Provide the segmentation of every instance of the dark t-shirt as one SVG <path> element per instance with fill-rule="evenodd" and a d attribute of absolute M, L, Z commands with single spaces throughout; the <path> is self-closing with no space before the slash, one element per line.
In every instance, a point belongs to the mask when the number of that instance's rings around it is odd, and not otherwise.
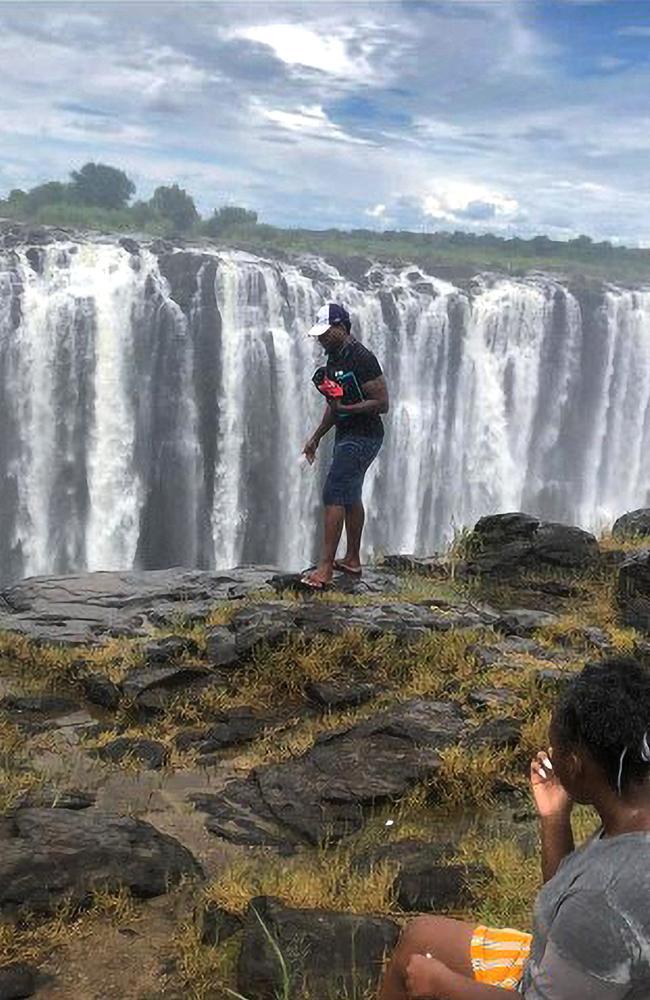
<path fill-rule="evenodd" d="M 383 373 L 380 365 L 375 355 L 355 339 L 351 339 L 345 346 L 335 353 L 328 355 L 327 364 L 327 372 L 329 377 L 343 384 L 345 392 L 342 402 L 347 405 L 362 401 L 365 397 L 360 389 L 364 384 L 380 377 Z M 336 422 L 336 438 L 351 435 L 382 437 L 384 432 L 381 417 L 377 414 L 338 414 Z"/>

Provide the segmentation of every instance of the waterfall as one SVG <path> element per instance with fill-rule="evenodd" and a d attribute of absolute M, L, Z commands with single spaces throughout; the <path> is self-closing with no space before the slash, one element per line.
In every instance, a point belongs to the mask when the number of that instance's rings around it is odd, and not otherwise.
<path fill-rule="evenodd" d="M 322 401 L 309 382 L 321 359 L 319 345 L 303 336 L 322 301 L 343 301 L 353 315 L 353 333 L 380 357 L 392 393 L 384 446 L 366 481 L 368 555 L 397 551 L 430 553 L 485 513 L 517 509 L 598 530 L 625 510 L 650 503 L 650 291 L 581 283 L 571 286 L 539 273 L 520 278 L 479 275 L 464 287 L 412 268 L 373 265 L 350 278 L 332 263 L 308 257 L 286 262 L 228 250 L 130 248 L 113 242 L 67 241 L 0 251 L 0 582 L 28 575 L 77 570 L 188 565 L 214 569 L 251 561 L 297 569 L 310 563 L 317 549 L 320 492 L 327 467 L 328 444 L 321 445 L 316 468 L 304 470 L 299 462 L 302 445 L 321 419 Z"/>

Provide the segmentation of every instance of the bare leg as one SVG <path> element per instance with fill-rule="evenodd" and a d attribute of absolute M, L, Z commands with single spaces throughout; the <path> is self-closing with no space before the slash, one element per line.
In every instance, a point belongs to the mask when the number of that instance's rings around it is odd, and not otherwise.
<path fill-rule="evenodd" d="M 345 508 L 345 524 L 347 543 L 347 548 L 345 556 L 340 562 L 352 569 L 361 569 L 360 551 L 362 534 L 365 521 L 365 512 L 362 501 L 350 506 Z"/>
<path fill-rule="evenodd" d="M 432 916 L 415 918 L 406 927 L 385 972 L 378 996 L 378 1000 L 408 1000 L 404 984 L 405 971 L 411 957 L 415 954 L 425 955 L 429 953 L 454 971 L 469 978 L 473 978 L 470 954 L 470 946 L 475 926 L 464 922 L 443 917 Z"/>
<path fill-rule="evenodd" d="M 336 553 L 342 533 L 345 516 L 345 507 L 336 505 L 329 505 L 325 507 L 324 522 L 324 539 L 322 556 L 317 569 L 307 576 L 306 580 L 312 584 L 323 585 L 331 582 Z"/>

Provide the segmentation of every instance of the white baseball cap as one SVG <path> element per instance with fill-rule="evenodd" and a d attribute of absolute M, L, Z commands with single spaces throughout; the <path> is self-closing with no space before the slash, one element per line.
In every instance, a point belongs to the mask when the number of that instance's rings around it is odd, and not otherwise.
<path fill-rule="evenodd" d="M 340 324 L 350 329 L 350 318 L 348 313 L 342 305 L 335 303 L 327 303 L 319 309 L 315 323 L 307 332 L 307 336 L 316 338 L 321 336 L 332 326 L 336 324 Z"/>

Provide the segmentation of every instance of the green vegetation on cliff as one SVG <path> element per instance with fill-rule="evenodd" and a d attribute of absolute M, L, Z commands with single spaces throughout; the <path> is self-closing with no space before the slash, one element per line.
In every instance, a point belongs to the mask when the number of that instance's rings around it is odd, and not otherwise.
<path fill-rule="evenodd" d="M 518 237 L 504 238 L 490 233 L 379 231 L 363 229 L 345 230 L 286 229 L 258 222 L 257 212 L 240 206 L 222 204 L 205 219 L 200 216 L 191 195 L 176 184 L 158 187 L 148 201 L 132 200 L 136 186 L 122 170 L 103 164 L 87 163 L 78 171 L 72 171 L 70 182 L 50 181 L 28 190 L 14 189 L 0 200 L 0 218 L 50 225 L 120 232 L 138 232 L 160 237 L 182 237 L 188 240 L 210 239 L 259 253 L 313 253 L 328 257 L 357 257 L 379 261 L 411 263 L 442 276 L 467 277 L 480 270 L 497 270 L 516 275 L 536 269 L 568 275 L 580 274 L 606 280 L 639 283 L 650 281 L 650 250 L 614 246 L 608 242 L 594 242 L 585 234 L 567 242 L 554 241 L 541 234 L 527 240 Z"/>

